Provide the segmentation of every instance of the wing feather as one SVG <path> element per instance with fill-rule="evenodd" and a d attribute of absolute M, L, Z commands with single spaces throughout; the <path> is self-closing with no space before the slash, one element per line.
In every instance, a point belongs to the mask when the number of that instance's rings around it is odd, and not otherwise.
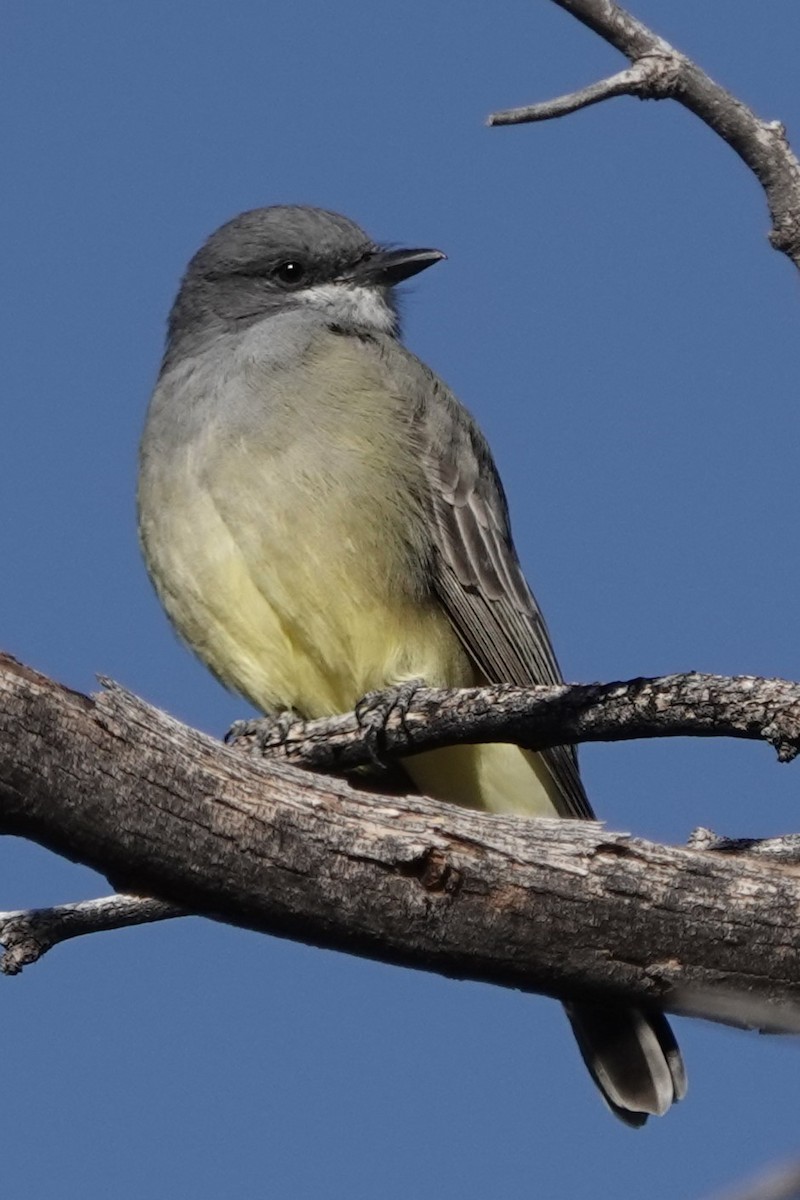
<path fill-rule="evenodd" d="M 459 639 L 487 682 L 523 685 L 563 682 L 544 618 L 522 572 L 512 540 L 506 497 L 488 446 L 471 417 L 439 380 L 430 373 L 425 393 L 437 395 L 418 406 L 415 416 L 435 527 L 433 585 L 450 617 Z M 564 745 L 541 753 L 561 796 L 561 815 L 590 819 L 594 816 L 580 779 L 574 747 Z"/>

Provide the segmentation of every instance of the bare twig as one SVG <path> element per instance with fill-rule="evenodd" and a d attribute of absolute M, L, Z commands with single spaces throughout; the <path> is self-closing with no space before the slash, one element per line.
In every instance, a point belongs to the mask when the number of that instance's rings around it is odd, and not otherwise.
<path fill-rule="evenodd" d="M 120 894 L 42 909 L 24 910 L 0 913 L 0 943 L 6 949 L 0 964 L 0 971 L 7 975 L 17 974 L 26 966 L 36 961 L 45 953 L 59 943 L 78 936 L 189 915 L 183 908 L 162 901 Z"/>
<path fill-rule="evenodd" d="M 781 761 L 790 762 L 800 750 L 800 685 L 789 681 L 748 676 L 732 677 L 692 673 L 601 684 L 577 684 L 520 688 L 507 685 L 457 690 L 420 688 L 396 707 L 386 704 L 389 714 L 380 736 L 380 752 L 391 759 L 462 742 L 473 743 L 507 741 L 536 750 L 560 744 L 683 736 L 724 736 L 765 741 L 774 746 Z M 255 754 L 284 759 L 318 770 L 349 770 L 369 763 L 375 758 L 369 731 L 364 729 L 355 713 L 312 722 L 262 719 L 237 723 L 231 732 L 233 744 L 244 744 Z"/>
<path fill-rule="evenodd" d="M 800 267 L 800 163 L 789 146 L 783 125 L 777 121 L 764 121 L 738 99 L 715 82 L 693 62 L 612 0 L 553 0 L 560 6 L 610 43 L 631 61 L 631 68 L 574 93 L 548 102 L 492 114 L 487 121 L 490 125 L 516 124 L 558 117 L 611 97 L 627 94 L 642 99 L 673 99 L 692 111 L 734 149 L 758 179 L 766 195 L 772 222 L 770 243 Z"/>
<path fill-rule="evenodd" d="M 672 95 L 677 75 L 677 63 L 671 56 L 654 54 L 638 60 L 630 67 L 614 75 L 561 97 L 531 105 L 492 113 L 487 122 L 490 126 L 513 125 L 547 120 L 570 114 L 605 100 L 624 95 L 636 96 L 642 99 L 653 98 L 666 98 Z"/>

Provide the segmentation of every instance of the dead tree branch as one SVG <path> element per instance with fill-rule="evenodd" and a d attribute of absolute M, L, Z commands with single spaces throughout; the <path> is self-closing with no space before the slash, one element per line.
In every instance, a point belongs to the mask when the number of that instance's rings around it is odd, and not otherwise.
<path fill-rule="evenodd" d="M 800 1028 L 800 876 L 796 867 L 764 858 L 659 846 L 583 822 L 494 817 L 415 796 L 382 796 L 279 762 L 266 763 L 225 747 L 117 689 L 90 698 L 63 688 L 6 658 L 0 665 L 0 832 L 26 837 L 106 874 L 118 888 L 252 929 L 407 966 L 567 998 L 591 994 L 660 1004 L 673 1011 L 772 1030 Z"/>
<path fill-rule="evenodd" d="M 185 909 L 163 901 L 120 894 L 42 909 L 0 912 L 0 943 L 5 949 L 0 964 L 0 972 L 7 975 L 16 975 L 26 966 L 35 962 L 56 945 L 75 937 L 98 932 L 104 932 L 189 915 Z"/>
<path fill-rule="evenodd" d="M 506 685 L 467 689 L 417 689 L 393 707 L 390 694 L 376 743 L 369 723 L 353 713 L 311 722 L 262 719 L 237 723 L 231 732 L 231 743 L 246 746 L 252 753 L 285 759 L 316 770 L 348 770 L 370 763 L 376 752 L 392 759 L 461 742 L 476 743 L 506 741 L 535 750 L 561 744 L 682 736 L 729 737 L 766 741 L 775 748 L 781 761 L 790 762 L 800 750 L 800 685 L 780 679 L 691 673 L 602 684 L 570 684 L 522 688 Z"/>
<path fill-rule="evenodd" d="M 534 105 L 492 113 L 487 122 L 491 125 L 509 125 L 551 119 L 622 94 L 644 99 L 673 99 L 690 110 L 731 146 L 758 179 L 766 195 L 772 223 L 770 243 L 800 267 L 800 163 L 790 148 L 784 126 L 778 121 L 765 121 L 712 79 L 693 62 L 612 0 L 553 0 L 557 4 L 611 44 L 630 60 L 631 67 L 570 95 Z"/>

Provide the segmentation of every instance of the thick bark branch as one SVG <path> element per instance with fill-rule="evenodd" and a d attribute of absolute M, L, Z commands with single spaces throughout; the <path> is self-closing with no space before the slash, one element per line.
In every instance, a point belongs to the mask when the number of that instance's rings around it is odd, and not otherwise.
<path fill-rule="evenodd" d="M 79 936 L 183 917 L 190 914 L 183 907 L 167 902 L 121 894 L 115 894 L 106 897 L 41 909 L 0 912 L 0 944 L 6 948 L 0 962 L 0 974 L 13 975 L 35 962 L 56 945 Z M 795 866 L 800 865 L 800 835 L 761 839 L 722 837 L 705 828 L 697 828 L 687 844 L 696 849 L 715 850 L 723 853 L 757 855 Z"/>
<path fill-rule="evenodd" d="M 659 846 L 581 822 L 494 817 L 417 797 L 384 797 L 279 762 L 267 764 L 222 746 L 119 690 L 90 698 L 67 690 L 6 659 L 0 671 L 0 832 L 25 836 L 107 874 L 116 886 L 249 928 L 395 963 L 567 998 L 593 993 L 659 1003 L 671 1010 L 770 1029 L 800 1029 L 800 874 L 796 867 L 759 858 Z"/>
<path fill-rule="evenodd" d="M 714 81 L 693 62 L 612 0 L 553 0 L 626 56 L 633 65 L 628 69 L 570 95 L 547 102 L 492 114 L 487 121 L 491 125 L 510 125 L 558 117 L 608 98 L 625 94 L 644 99 L 673 99 L 689 109 L 731 146 L 758 179 L 766 195 L 772 221 L 771 244 L 800 267 L 800 163 L 789 146 L 783 125 L 777 121 L 767 122 Z"/>

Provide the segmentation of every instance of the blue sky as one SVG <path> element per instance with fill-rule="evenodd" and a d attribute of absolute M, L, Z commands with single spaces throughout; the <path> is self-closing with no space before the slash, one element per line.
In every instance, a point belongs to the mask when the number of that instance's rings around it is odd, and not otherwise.
<path fill-rule="evenodd" d="M 591 680 L 691 669 L 800 676 L 798 625 L 798 280 L 789 263 L 768 248 L 764 197 L 733 153 L 678 106 L 621 99 L 551 124 L 489 131 L 482 122 L 490 110 L 550 97 L 620 68 L 620 56 L 550 3 L 413 0 L 397 6 L 315 0 L 140 0 L 134 5 L 45 0 L 6 11 L 0 90 L 3 114 L 5 319 L 0 329 L 5 376 L 1 609 L 4 647 L 71 686 L 88 690 L 106 673 L 181 718 L 217 735 L 246 711 L 182 649 L 163 618 L 137 555 L 133 503 L 137 438 L 162 347 L 164 319 L 186 260 L 211 230 L 240 210 L 272 202 L 307 202 L 344 211 L 381 240 L 442 247 L 449 259 L 406 288 L 406 340 L 466 401 L 490 437 L 509 495 L 520 556 L 546 613 L 568 679 Z M 257 1197 L 393 1200 L 435 1191 L 440 1200 L 531 1197 L 698 1198 L 769 1160 L 798 1152 L 799 1044 L 686 1021 L 676 1022 L 691 1074 L 689 1098 L 666 1118 L 634 1134 L 608 1116 L 583 1071 L 558 1005 L 531 996 L 381 966 L 192 919 L 72 942 L 0 987 L 3 1027 L 3 1186 L 16 1200 Z M 800 766 L 783 767 L 759 744 L 685 741 L 587 747 L 581 755 L 589 794 L 611 827 L 680 842 L 700 823 L 736 836 L 796 831 Z M 758 6 L 743 0 L 636 0 L 635 10 L 766 118 L 781 118 L 800 149 L 800 6 L 789 0 Z M 0 845 L 0 908 L 40 905 L 103 893 L 103 879 L 16 840 Z"/>

